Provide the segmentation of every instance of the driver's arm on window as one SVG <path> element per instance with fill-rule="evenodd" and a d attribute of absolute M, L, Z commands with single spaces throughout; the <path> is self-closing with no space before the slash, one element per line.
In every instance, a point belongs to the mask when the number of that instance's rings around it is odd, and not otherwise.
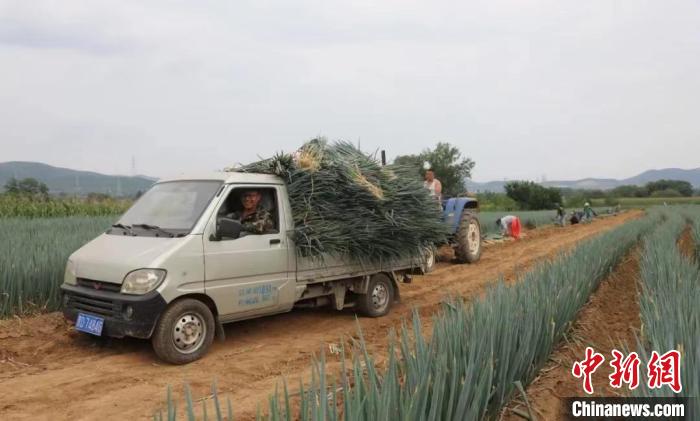
<path fill-rule="evenodd" d="M 270 212 L 266 210 L 259 210 L 254 221 L 246 222 L 243 225 L 243 230 L 250 233 L 259 234 L 264 234 L 269 233 L 274 230 L 274 223 Z"/>

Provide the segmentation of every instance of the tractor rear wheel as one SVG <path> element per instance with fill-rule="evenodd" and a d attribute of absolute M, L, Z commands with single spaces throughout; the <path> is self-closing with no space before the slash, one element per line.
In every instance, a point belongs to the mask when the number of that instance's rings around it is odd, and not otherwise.
<path fill-rule="evenodd" d="M 481 237 L 481 230 L 478 218 L 472 213 L 465 210 L 462 215 L 456 235 L 456 245 L 454 249 L 456 258 L 459 263 L 473 263 L 479 260 L 482 248 Z"/>

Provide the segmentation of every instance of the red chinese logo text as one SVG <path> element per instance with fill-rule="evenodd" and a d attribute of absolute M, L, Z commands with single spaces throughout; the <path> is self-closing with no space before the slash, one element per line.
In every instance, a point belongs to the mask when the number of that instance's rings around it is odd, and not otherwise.
<path fill-rule="evenodd" d="M 587 347 L 584 361 L 576 361 L 573 366 L 572 373 L 576 378 L 584 377 L 583 384 L 583 389 L 588 394 L 593 394 L 592 375 L 603 362 L 605 359 L 602 354 L 595 352 L 592 347 Z"/>
<path fill-rule="evenodd" d="M 652 352 L 647 365 L 647 386 L 652 389 L 668 386 L 676 393 L 680 393 L 682 389 L 680 377 L 680 351 L 672 350 L 662 355 L 655 351 Z M 639 356 L 635 351 L 626 356 L 618 350 L 612 350 L 613 359 L 608 363 L 612 368 L 612 372 L 608 377 L 612 388 L 620 388 L 626 383 L 631 391 L 635 389 L 640 385 L 640 367 L 641 361 Z M 585 358 L 581 361 L 576 361 L 572 368 L 572 373 L 575 378 L 583 378 L 583 390 L 588 394 L 593 394 L 593 384 L 592 375 L 605 360 L 603 355 L 594 351 L 590 346 L 585 349 Z"/>
<path fill-rule="evenodd" d="M 657 351 L 652 352 L 651 357 L 647 366 L 648 382 L 649 389 L 660 388 L 664 385 L 668 385 L 675 393 L 681 392 L 682 388 L 680 380 L 680 354 L 677 350 L 672 350 L 660 356 Z"/>
<path fill-rule="evenodd" d="M 623 383 L 627 383 L 632 391 L 639 386 L 639 370 L 640 360 L 638 354 L 635 352 L 630 353 L 625 359 L 623 354 L 617 350 L 612 350 L 613 359 L 610 363 L 614 371 L 609 377 L 611 387 L 616 388 L 621 388 Z"/>

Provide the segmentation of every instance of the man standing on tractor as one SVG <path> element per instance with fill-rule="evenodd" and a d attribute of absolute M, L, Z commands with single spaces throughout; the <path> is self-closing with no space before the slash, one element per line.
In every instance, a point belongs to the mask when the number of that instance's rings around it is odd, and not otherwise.
<path fill-rule="evenodd" d="M 431 169 L 426 169 L 425 176 L 424 187 L 429 190 L 431 196 L 440 202 L 442 198 L 442 187 L 441 182 L 437 179 L 435 177 L 434 171 Z"/>

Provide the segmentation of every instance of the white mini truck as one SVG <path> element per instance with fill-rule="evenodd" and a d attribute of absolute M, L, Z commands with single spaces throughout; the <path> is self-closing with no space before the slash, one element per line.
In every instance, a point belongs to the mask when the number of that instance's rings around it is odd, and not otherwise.
<path fill-rule="evenodd" d="M 409 280 L 412 272 L 429 270 L 433 262 L 432 250 L 427 250 L 418 257 L 364 264 L 335 256 L 314 259 L 300 258 L 293 242 L 287 234 L 294 227 L 285 183 L 280 178 L 270 175 L 231 172 L 159 181 L 149 190 L 108 230 L 69 256 L 62 286 L 64 316 L 75 323 L 77 330 L 99 336 L 149 338 L 157 355 L 169 363 L 182 364 L 196 360 L 206 353 L 216 333 L 223 337 L 223 323 L 290 311 L 295 306 L 331 305 L 339 310 L 352 305 L 366 316 L 377 317 L 386 314 L 399 296 L 397 281 Z M 246 233 L 238 222 L 227 216 L 240 208 L 242 194 L 256 189 L 262 196 L 260 205 L 271 213 L 275 228 L 261 234 Z"/>

